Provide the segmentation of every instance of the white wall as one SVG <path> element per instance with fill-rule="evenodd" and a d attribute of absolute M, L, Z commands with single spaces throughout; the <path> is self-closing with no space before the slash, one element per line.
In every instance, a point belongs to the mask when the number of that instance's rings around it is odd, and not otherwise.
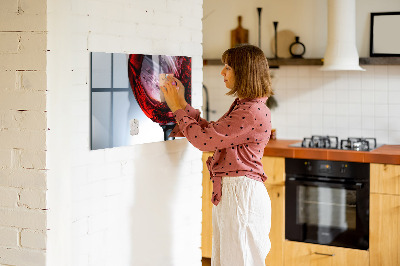
<path fill-rule="evenodd" d="M 327 25 L 326 18 L 327 14 L 326 1 L 316 0 L 304 0 L 300 1 L 292 0 L 283 0 L 279 1 L 267 0 L 244 1 L 236 0 L 231 1 L 227 0 L 214 1 L 212 0 L 204 0 L 204 7 L 203 29 L 204 41 L 204 58 L 220 58 L 222 53 L 230 46 L 230 31 L 236 28 L 238 24 L 237 17 L 242 15 L 242 26 L 249 31 L 249 44 L 258 45 L 258 15 L 257 8 L 262 7 L 261 18 L 261 48 L 268 58 L 273 55 L 272 49 L 273 45 L 274 32 L 273 21 L 279 21 L 277 31 L 290 30 L 300 37 L 300 41 L 304 42 L 308 52 L 307 57 L 316 57 L 323 49 L 325 41 L 327 37 L 324 31 Z"/>
<path fill-rule="evenodd" d="M 314 135 L 336 135 L 340 138 L 355 137 L 376 137 L 380 144 L 400 144 L 400 66 L 388 66 L 368 65 L 365 72 L 340 71 L 336 72 L 321 72 L 318 66 L 282 66 L 278 69 L 271 70 L 273 77 L 273 87 L 279 107 L 272 112 L 272 124 L 277 130 L 277 137 L 283 139 L 300 139 Z M 226 1 L 213 1 L 205 0 L 204 5 L 203 32 L 204 36 L 204 58 L 219 58 L 223 51 L 230 47 L 229 31 L 236 27 L 236 17 L 243 14 L 243 27 L 250 29 L 250 43 L 258 45 L 258 17 L 256 7 L 263 7 L 263 19 L 262 48 L 267 56 L 271 56 L 270 40 L 273 36 L 272 20 L 279 20 L 278 30 L 290 29 L 300 36 L 307 48 L 306 57 L 323 57 L 326 45 L 326 23 L 327 1 L 275 1 L 249 2 L 233 1 L 228 5 Z M 369 57 L 369 12 L 400 11 L 400 2 L 391 0 L 379 1 L 365 1 L 357 0 L 357 47 L 361 57 Z M 215 121 L 224 113 L 232 102 L 232 98 L 225 96 L 226 90 L 220 75 L 222 66 L 204 66 L 204 82 L 210 93 L 210 109 L 217 111 L 209 117 Z M 231 10 L 226 6 L 234 6 Z"/>
<path fill-rule="evenodd" d="M 272 21 L 279 21 L 277 31 L 290 31 L 295 35 L 300 37 L 300 41 L 304 43 L 306 47 L 306 53 L 304 56 L 308 58 L 320 58 L 324 56 L 327 39 L 327 0 L 283 0 L 279 1 L 269 0 L 255 0 L 251 1 L 231 0 L 204 0 L 203 36 L 204 52 L 204 58 L 220 58 L 222 53 L 230 46 L 230 31 L 237 27 L 237 17 L 242 15 L 242 26 L 249 30 L 249 44 L 258 45 L 258 15 L 257 8 L 262 7 L 261 20 L 261 47 L 267 57 L 273 56 L 274 30 Z M 360 57 L 369 57 L 370 12 L 377 12 L 400 11 L 400 2 L 397 0 L 384 0 L 380 1 L 372 0 L 356 0 L 356 39 L 357 47 Z M 285 42 L 287 40 L 282 38 L 280 41 Z M 291 34 L 284 34 L 285 37 Z M 277 48 L 279 53 L 281 48 Z"/>
<path fill-rule="evenodd" d="M 183 55 L 192 57 L 192 84 L 193 106 L 201 107 L 202 61 L 202 0 L 162 0 L 143 1 L 135 0 L 106 0 L 102 1 L 86 0 L 48 1 L 48 90 L 48 166 L 49 170 L 47 195 L 49 212 L 48 227 L 48 245 L 47 265 L 201 265 L 201 186 L 202 174 L 201 153 L 188 144 L 186 139 L 102 150 L 90 151 L 89 144 L 90 93 L 89 78 L 89 52 L 103 52 Z"/>
<path fill-rule="evenodd" d="M 44 265 L 46 258 L 46 163 L 46 48 L 46 1 L 40 0 L 33 5 L 28 1 L 0 1 L 0 168 L 0 265 Z"/>

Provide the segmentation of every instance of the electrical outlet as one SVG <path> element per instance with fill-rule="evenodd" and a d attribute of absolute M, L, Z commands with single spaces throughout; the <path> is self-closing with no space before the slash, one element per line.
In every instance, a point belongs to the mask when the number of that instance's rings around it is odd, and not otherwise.
<path fill-rule="evenodd" d="M 135 119 L 131 119 L 130 122 L 130 134 L 131 136 L 138 135 L 139 133 L 139 120 Z"/>

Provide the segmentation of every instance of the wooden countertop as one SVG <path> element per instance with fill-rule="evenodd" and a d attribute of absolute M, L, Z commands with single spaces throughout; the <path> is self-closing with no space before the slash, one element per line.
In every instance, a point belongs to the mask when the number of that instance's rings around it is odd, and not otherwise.
<path fill-rule="evenodd" d="M 347 161 L 356 162 L 374 163 L 393 164 L 400 164 L 400 145 L 384 145 L 378 148 L 368 152 L 364 151 L 340 150 L 323 149 L 313 148 L 290 147 L 289 145 L 302 141 L 300 140 L 270 140 L 264 151 L 264 156 L 271 156 L 291 158 L 311 159 L 322 160 Z"/>

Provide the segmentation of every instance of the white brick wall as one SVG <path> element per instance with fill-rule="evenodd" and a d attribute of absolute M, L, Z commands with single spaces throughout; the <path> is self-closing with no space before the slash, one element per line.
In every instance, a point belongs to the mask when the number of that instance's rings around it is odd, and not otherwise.
<path fill-rule="evenodd" d="M 8 228 L 0 227 L 0 247 L 13 247 L 17 248 L 19 243 L 19 230 L 16 228 Z"/>
<path fill-rule="evenodd" d="M 46 208 L 46 132 L 47 128 L 46 107 L 46 51 L 47 47 L 46 20 L 46 1 L 17 1 L 5 0 L 0 3 L 0 95 L 0 260 L 0 265 L 45 265 L 45 249 L 47 217 Z"/>
<path fill-rule="evenodd" d="M 0 207 L 4 207 L 13 208 L 17 207 L 18 202 L 19 198 L 18 192 L 19 190 L 15 188 L 7 187 L 0 187 Z"/>
<path fill-rule="evenodd" d="M 0 214 L 2 218 L 0 224 L 0 226 L 9 227 L 27 228 L 45 230 L 46 228 L 46 212 L 41 210 L 34 210 L 22 208 L 0 208 Z"/>
<path fill-rule="evenodd" d="M 58 1 L 48 2 L 48 62 L 47 73 L 48 95 L 48 124 L 46 166 L 48 170 L 48 191 L 47 195 L 48 221 L 47 264 L 60 266 L 81 265 L 201 265 L 201 153 L 190 146 L 185 139 L 180 140 L 93 151 L 89 151 L 90 91 L 89 52 L 142 53 L 192 56 L 192 89 L 194 106 L 201 107 L 202 61 L 202 0 L 153 0 L 149 1 L 131 0 L 106 1 L 84 0 Z"/>
<path fill-rule="evenodd" d="M 24 247 L 34 249 L 42 249 L 42 250 L 46 249 L 46 231 L 33 230 L 23 229 L 21 232 L 21 246 Z"/>
<path fill-rule="evenodd" d="M 89 152 L 89 51 L 125 52 L 184 55 L 193 57 L 193 105 L 201 106 L 202 60 L 202 4 L 202 0 L 184 1 L 90 1 L 24 1 L 4 0 L 0 6 L 0 80 L 0 177 L 0 265 L 46 265 L 72 265 L 195 265 L 200 263 L 200 217 L 201 174 L 200 153 L 189 146 L 185 140 Z M 153 235 L 153 228 L 146 226 L 149 215 L 159 235 Z M 153 166 L 154 153 L 158 154 L 159 169 Z M 189 202 L 193 211 L 189 222 L 186 206 Z M 46 231 L 49 227 L 49 239 L 46 252 Z M 141 237 L 134 235 L 133 230 L 139 230 Z M 152 262 L 146 261 L 151 256 Z"/>
<path fill-rule="evenodd" d="M 0 256 L 2 259 L 2 264 L 7 266 L 10 265 L 45 265 L 46 261 L 45 260 L 45 256 L 46 256 L 45 252 L 41 250 L 37 250 L 22 248 L 23 249 L 6 248 L 0 247 Z"/>

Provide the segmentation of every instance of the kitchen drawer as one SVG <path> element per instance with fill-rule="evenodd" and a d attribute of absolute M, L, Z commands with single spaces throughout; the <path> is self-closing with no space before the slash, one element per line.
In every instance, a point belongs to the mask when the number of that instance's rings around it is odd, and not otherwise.
<path fill-rule="evenodd" d="M 369 253 L 368 251 L 345 248 L 321 245 L 289 241 L 285 240 L 285 244 L 284 259 L 285 257 L 284 265 L 287 266 L 335 266 L 364 266 L 369 265 Z"/>

